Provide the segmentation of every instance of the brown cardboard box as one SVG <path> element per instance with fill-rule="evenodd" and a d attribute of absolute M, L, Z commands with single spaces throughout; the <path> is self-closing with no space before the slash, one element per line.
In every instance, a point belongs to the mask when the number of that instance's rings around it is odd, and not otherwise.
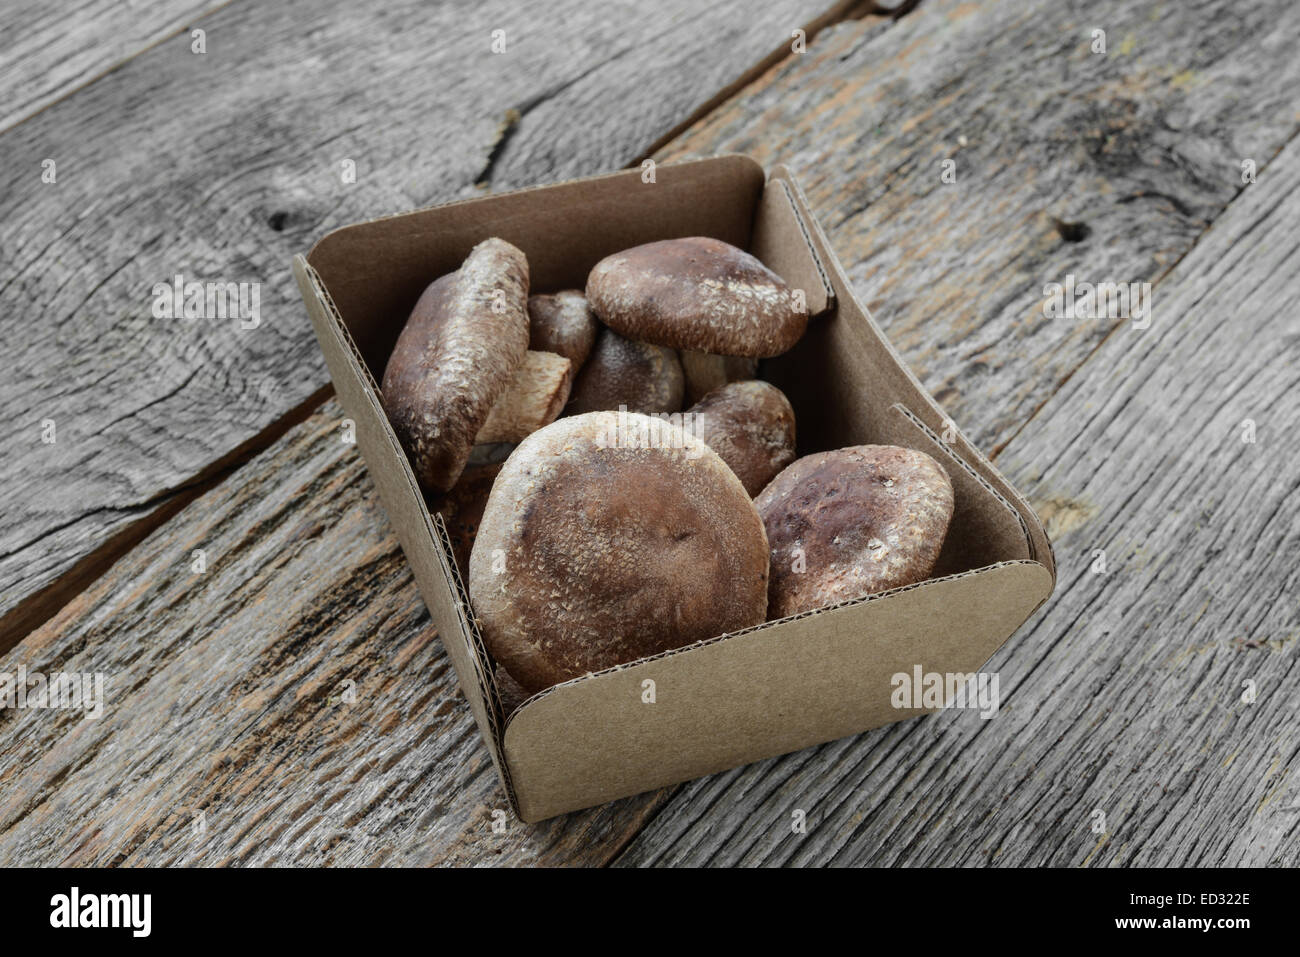
<path fill-rule="evenodd" d="M 749 157 L 732 155 L 660 167 L 652 184 L 635 171 L 473 199 L 342 228 L 325 237 L 293 266 L 341 402 L 356 425 L 359 445 L 516 813 L 529 822 L 766 758 L 924 713 L 891 706 L 891 675 L 902 672 L 974 673 L 1051 593 L 1056 577 L 1050 545 L 1037 516 L 986 460 L 961 437 L 903 364 L 859 303 L 788 170 L 777 166 L 769 176 Z M 805 337 L 791 352 L 765 363 L 761 374 L 786 391 L 797 413 L 801 454 L 851 445 L 885 442 L 924 450 L 944 464 L 953 482 L 957 507 L 939 565 L 932 580 L 716 638 L 547 689 L 506 718 L 441 518 L 431 514 L 380 403 L 376 382 L 410 308 L 429 281 L 457 268 L 474 244 L 490 236 L 503 237 L 527 253 L 534 292 L 583 287 L 589 269 L 603 256 L 640 243 L 690 235 L 710 235 L 749 250 L 806 295 L 814 318 Z"/>

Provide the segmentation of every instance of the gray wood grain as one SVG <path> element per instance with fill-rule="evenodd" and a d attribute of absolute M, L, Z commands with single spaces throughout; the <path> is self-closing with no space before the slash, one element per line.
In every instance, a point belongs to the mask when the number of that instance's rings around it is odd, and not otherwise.
<path fill-rule="evenodd" d="M 563 7 L 477 1 L 439 4 L 233 3 L 204 18 L 207 53 L 194 54 L 189 34 L 175 36 L 0 136 L 0 331 L 10 372 L 0 380 L 0 418 L 11 454 L 0 460 L 0 480 L 9 495 L 0 526 L 0 649 L 63 599 L 57 581 L 89 553 L 148 518 L 176 491 L 225 463 L 328 381 L 288 267 L 291 256 L 337 225 L 463 196 L 521 181 L 544 182 L 623 166 L 829 6 L 829 0 L 786 0 L 742 13 L 743 4 L 569 4 Z M 261 325 L 247 330 L 231 319 L 154 319 L 152 288 L 179 274 L 190 280 L 261 283 Z M 504 137 L 526 144 L 552 130 L 548 109 L 572 118 L 561 145 L 540 152 L 533 147 L 495 171 Z M 42 183 L 42 160 L 56 160 L 56 182 Z M 46 421 L 55 423 L 57 442 L 40 442 Z M 343 182 L 344 161 L 356 163 L 356 183 Z M 504 30 L 504 53 L 491 52 L 495 30 Z"/>
<path fill-rule="evenodd" d="M 1300 863 L 1300 574 L 1300 441 L 1300 156 L 1300 140 L 1275 159 L 1156 288 L 1151 328 L 1120 327 L 1010 443 L 998 463 L 1041 509 L 1054 538 L 1060 577 L 1058 592 L 1028 628 L 1001 649 L 985 669 L 1000 674 L 1001 710 L 986 722 L 970 711 L 949 711 L 692 783 L 664 807 L 618 861 L 619 866 L 656 864 L 1207 865 L 1287 865 Z M 793 834 L 789 822 L 796 807 L 807 814 L 807 834 Z M 1244 442 L 1246 419 L 1255 423 L 1256 442 Z"/>
<path fill-rule="evenodd" d="M 1277 0 L 1162 2 L 1027 0 L 929 0 L 897 23 L 845 22 L 830 29 L 803 55 L 790 58 L 662 151 L 673 158 L 736 150 L 792 167 L 862 299 L 923 382 L 976 445 L 990 451 L 1009 438 L 1101 342 L 1116 324 L 1056 326 L 1041 318 L 1044 283 L 1070 273 L 1152 281 L 1169 271 L 1240 190 L 1243 159 L 1262 167 L 1300 127 L 1296 104 L 1300 99 L 1300 5 Z M 1107 53 L 1091 53 L 1092 29 L 1106 29 Z M 954 162 L 955 183 L 942 181 L 946 160 Z"/>
<path fill-rule="evenodd" d="M 331 400 L 313 417 L 158 530 L 0 662 L 0 674 L 78 672 L 105 676 L 103 716 L 87 719 L 81 710 L 0 709 L 0 865 L 273 865 L 606 862 L 631 836 L 660 797 L 649 794 L 530 828 L 511 816 L 495 772 L 354 445 L 341 442 L 342 410 Z M 195 549 L 204 551 L 204 571 L 195 572 Z M 499 810 L 505 830 L 492 830 Z"/>
<path fill-rule="evenodd" d="M 118 65 L 198 20 L 227 0 L 90 0 L 70 10 L 67 5 L 29 0 L 11 0 L 0 7 L 0 131 L 26 119 L 48 105 L 105 75 Z"/>
<path fill-rule="evenodd" d="M 121 859 L 142 863 L 178 860 L 188 845 L 159 822 L 160 805 L 149 801 L 155 790 L 164 789 L 163 805 L 178 800 L 221 808 L 221 815 L 206 815 L 208 833 L 192 860 L 217 861 L 242 852 L 255 861 L 441 861 L 608 860 L 668 798 L 664 792 L 528 830 L 511 822 L 511 846 L 502 849 L 478 829 L 478 809 L 493 807 L 491 772 L 486 754 L 458 696 L 451 696 L 442 654 L 427 642 L 427 620 L 418 611 L 418 599 L 376 505 L 369 498 L 369 480 L 356 471 L 339 492 L 338 472 L 359 468 L 349 448 L 334 445 L 325 422 L 338 411 L 327 406 L 319 419 L 291 429 L 285 439 L 161 528 L 138 552 L 158 556 L 139 565 L 134 552 L 3 662 L 32 661 L 50 669 L 65 661 L 108 667 L 139 660 L 125 687 L 157 690 L 157 694 L 131 697 L 131 706 L 102 720 L 120 722 L 106 731 L 48 712 L 21 715 L 21 737 L 0 723 L 0 739 L 35 742 L 24 751 L 5 744 L 0 810 L 0 860 L 35 862 L 67 858 L 70 862 Z M 981 424 L 1000 413 L 1007 398 L 1039 374 L 1039 364 L 1007 360 L 996 343 L 965 362 L 993 363 L 997 373 L 971 377 L 960 394 L 950 391 L 942 397 L 965 428 L 989 444 L 1011 443 L 1002 462 L 1029 491 L 1056 533 L 1063 578 L 1054 604 L 1001 653 L 1005 704 L 1001 715 L 987 724 L 969 714 L 946 714 L 716 776 L 685 787 L 680 798 L 656 815 L 644 838 L 634 844 L 624 863 L 689 861 L 926 862 L 987 855 L 1000 862 L 1055 853 L 1062 859 L 1087 859 L 1082 836 L 1098 851 L 1090 863 L 1123 859 L 1157 860 L 1164 854 L 1203 854 L 1206 860 L 1293 860 L 1294 830 L 1294 727 L 1278 717 L 1276 699 L 1266 698 L 1268 688 L 1294 689 L 1286 667 L 1294 660 L 1293 644 L 1275 627 L 1281 619 L 1267 619 L 1266 631 L 1243 642 L 1188 652 L 1190 646 L 1153 643 L 1125 624 L 1147 613 L 1132 591 L 1120 592 L 1122 602 L 1079 607 L 1079 622 L 1055 633 L 1057 608 L 1078 585 L 1080 563 L 1091 556 L 1090 524 L 1109 514 L 1128 516 L 1135 505 L 1144 508 L 1134 527 L 1160 519 L 1155 503 L 1146 503 L 1143 487 L 1124 478 L 1122 461 L 1108 466 L 1115 483 L 1099 482 L 1086 498 L 1071 482 L 1047 483 L 1013 459 L 1017 449 L 1031 450 L 1031 463 L 1049 463 L 1051 452 L 1040 455 L 1031 432 L 1014 435 L 1028 415 L 996 427 Z M 1003 201 L 999 188 L 981 187 L 985 201 L 959 218 L 930 214 L 924 241 L 908 232 L 917 225 L 902 211 L 874 222 L 869 238 L 858 237 L 850 216 L 832 227 L 832 241 L 855 276 L 883 268 L 872 257 L 894 256 L 893 269 L 914 271 L 916 258 L 941 257 L 943 265 L 930 282 L 891 290 L 873 303 L 877 318 L 899 337 L 889 305 L 899 294 L 917 296 L 908 309 L 930 320 L 903 348 L 934 388 L 934 372 L 971 329 L 1003 312 L 985 309 L 982 302 L 1022 296 L 1021 320 L 1030 315 L 1040 335 L 1055 336 L 1069 355 L 1060 359 L 1073 374 L 1066 384 L 1094 402 L 1113 398 L 1108 370 L 1116 363 L 1106 350 L 1088 360 L 1091 349 L 1119 324 L 1064 333 L 1033 315 L 1038 302 L 1017 277 L 1010 281 L 984 261 L 1023 226 L 1026 213 L 1019 204 Z M 750 117 L 775 145 L 755 144 L 762 159 L 790 161 L 797 168 L 823 221 L 833 221 L 844 197 L 863 199 L 850 182 L 838 193 L 833 179 L 847 167 L 865 180 L 870 168 L 853 166 L 856 154 L 871 144 L 861 133 L 878 101 L 835 80 L 835 69 L 852 78 L 871 68 L 903 85 L 914 68 L 883 62 L 904 52 L 888 38 L 895 29 L 911 43 L 951 42 L 952 29 L 974 29 L 972 16 L 960 20 L 948 6 L 928 3 L 894 28 L 868 22 L 834 29 L 796 61 L 768 72 L 755 86 L 686 137 L 680 151 L 708 151 L 708 136 L 725 145 L 743 133 L 738 116 L 748 102 L 761 110 Z M 370 716 L 385 704 L 394 723 L 386 731 L 402 739 L 388 752 L 372 738 L 331 738 L 340 754 L 316 768 L 305 755 L 331 727 L 310 709 L 320 701 L 308 692 L 292 713 L 288 690 L 297 676 L 312 672 L 322 644 L 336 648 L 336 631 L 357 648 L 345 657 L 343 670 L 381 667 L 372 660 L 392 655 L 395 649 L 420 647 L 420 664 L 437 677 L 414 690 L 384 692 L 384 702 L 358 701 Z M 1130 259 L 1110 262 L 1106 249 L 1115 243 L 1132 253 L 1125 234 L 1094 231 L 1090 238 L 1035 263 L 1030 290 L 1069 271 L 1096 279 L 1143 279 L 1150 244 L 1167 244 L 1181 257 L 1198 234 L 1176 216 L 1147 216 L 1152 234 Z M 248 541 L 242 576 L 226 576 L 212 591 L 163 585 L 155 569 L 185 562 L 194 542 L 207 537 L 208 511 L 214 526 L 229 528 L 230 541 Z M 249 745 L 249 727 L 212 700 L 211 726 L 192 731 L 204 710 L 189 711 L 183 698 L 215 674 L 216 687 L 230 689 L 230 673 L 251 669 L 254 710 L 266 699 L 272 706 Z M 1218 144 L 1255 136 L 1275 150 L 1289 132 L 1258 113 L 1271 94 L 1248 85 L 1265 81 L 1243 73 L 1236 82 L 1257 100 L 1213 116 Z M 1150 670 L 1134 680 L 1128 655 L 1135 643 L 1144 647 L 1152 662 L 1206 676 L 1191 692 L 1204 710 L 1195 731 L 1188 732 L 1189 713 L 1172 707 L 1159 692 L 1169 674 Z M 1241 688 L 1218 689 L 1219 672 L 1199 670 L 1229 654 L 1260 653 L 1258 710 L 1236 717 L 1225 706 Z M 367 811 L 353 795 L 328 790 L 333 766 L 358 767 L 353 742 L 359 740 L 357 754 L 385 756 L 377 765 L 352 774 L 354 788 L 376 786 L 371 795 L 398 794 L 427 811 L 425 831 L 407 826 L 413 809 L 382 797 Z M 933 155 L 950 133 L 927 112 L 910 139 L 899 125 L 892 165 L 876 165 L 891 177 Z M 329 844 L 341 820 L 327 815 L 321 827 L 298 838 L 279 840 L 277 830 L 291 812 L 309 823 L 338 800 L 365 813 L 366 831 L 343 831 L 340 855 L 331 858 Z M 1165 119 L 1142 128 L 1158 132 L 1173 105 L 1221 93 L 1172 74 L 1142 90 L 1142 110 L 1166 110 Z M 1274 15 L 1269 27 L 1259 7 L 1247 7 L 1242 13 L 1240 39 L 1255 57 L 1280 55 L 1267 38 L 1290 27 L 1289 14 Z M 223 657 L 212 644 L 195 656 L 196 671 L 182 651 L 201 641 L 199 622 L 215 621 L 235 615 L 239 652 Z M 137 782 L 130 776 L 141 769 L 104 758 L 85 739 L 103 740 L 107 734 L 157 757 L 143 765 L 149 776 Z M 1242 595 L 1240 602 L 1204 614 L 1225 615 L 1208 621 L 1244 623 L 1262 585 L 1238 569 L 1224 580 Z M 945 102 L 939 114 L 966 128 L 993 123 L 997 104 L 961 97 Z M 798 143 L 785 137 L 788 126 L 804 115 L 840 114 L 825 138 Z M 1191 807 L 1198 796 L 1241 816 L 1257 794 L 1262 813 L 1237 829 L 1238 821 L 1216 826 L 1212 813 Z M 247 776 L 221 765 L 202 779 L 189 766 L 199 753 L 233 753 Z M 425 707 L 448 707 L 446 726 L 415 718 L 407 721 L 393 701 L 424 702 Z M 266 511 L 256 508 L 233 490 L 252 471 L 265 476 Z M 1093 797 L 1105 799 L 1113 838 L 1103 843 L 1088 830 Z M 1082 196 L 1105 176 L 1083 163 L 1076 182 L 1055 168 L 1063 194 L 1077 188 Z M 1172 187 L 1181 185 L 1184 167 L 1157 151 L 1144 175 L 1169 174 Z M 411 792 L 408 775 L 417 767 L 434 781 L 438 797 L 430 808 L 431 792 Z M 1020 717 L 1026 701 L 1041 703 L 1041 723 L 997 730 Z M 808 811 L 809 835 L 789 835 L 789 812 L 797 806 Z M 954 20 L 949 30 L 934 21 L 918 35 L 900 32 L 922 14 Z M 1164 576 L 1146 584 L 1174 611 L 1183 615 L 1180 592 L 1162 592 Z M 1090 693 L 1114 686 L 1108 712 L 1090 708 L 1080 684 Z M 1193 416 L 1185 434 L 1173 419 L 1160 449 L 1196 432 L 1200 421 Z M 1213 759 L 1179 750 L 1186 736 L 1199 732 Z M 995 69 L 983 63 L 979 45 L 969 43 L 967 70 Z M 1015 22 L 1020 36 L 1054 37 L 1053 30 Z M 1152 749 L 1123 776 L 1114 761 L 1142 757 L 1128 747 Z M 1137 729 L 1138 744 L 1111 735 L 1126 720 Z M 1201 586 L 1213 587 L 1216 565 L 1210 560 L 1198 573 Z M 1172 4 L 1165 12 L 1181 9 L 1204 21 L 1209 7 Z M 1014 323 L 1001 327 L 1013 355 L 1021 331 Z M 1002 750 L 981 751 L 981 742 L 992 733 L 1003 735 Z M 153 740 L 147 729 L 174 728 L 175 743 Z M 1287 64 L 1280 64 L 1268 82 L 1290 83 Z M 1260 402 L 1275 409 L 1285 393 L 1260 393 Z M 1082 755 L 1075 764 L 1062 744 L 1052 749 L 1056 734 Z M 280 845 L 264 852 L 243 841 L 245 833 L 255 835 L 259 844 Z M 321 670 L 312 689 L 326 685 L 339 674 Z M 1069 95 L 1069 76 L 1056 76 L 1058 96 Z M 905 180 L 886 178 L 885 194 L 905 188 Z M 791 113 L 784 120 L 776 107 L 784 89 Z M 277 498 L 279 482 L 298 500 L 292 505 Z M 502 151 L 495 169 L 509 171 L 512 153 Z M 954 307 L 956 291 L 964 291 L 960 304 L 974 303 L 973 314 Z M 372 835 L 392 827 L 399 834 L 392 843 Z M 1064 411 L 1081 423 L 1087 402 Z M 1197 180 L 1197 188 L 1217 196 L 1220 185 Z M 287 559 L 306 539 L 312 555 Z M 172 713 L 192 714 L 193 721 L 167 724 Z M 1058 236 L 1039 237 L 1042 246 L 1067 245 Z M 1279 381 L 1267 375 L 1258 388 L 1275 391 Z M 962 123 L 954 116 L 964 103 L 973 107 Z M 1164 293 L 1157 292 L 1157 322 L 1164 313 Z M 1204 540 L 1190 538 L 1168 547 L 1204 545 Z M 1015 144 L 1015 126 L 1006 120 L 1003 132 Z M 1063 138 L 1078 131 L 1068 124 L 1053 134 Z M 188 819 L 180 811 L 172 826 L 184 830 Z M 1282 339 L 1293 358 L 1295 332 Z M 1024 70 L 1037 61 L 1020 46 L 1016 55 L 1027 56 Z M 916 180 L 916 203 L 930 203 Z M 213 413 L 195 411 L 196 429 Z M 859 48 L 875 47 L 864 60 L 853 58 Z M 323 439 L 319 454 L 299 450 Z M 994 48 L 1003 59 L 1014 54 L 1011 46 Z M 891 251 L 912 244 L 906 260 Z M 1038 683 L 1041 673 L 1050 673 L 1056 685 Z M 1261 774 L 1260 755 L 1275 753 Z M 308 530 L 286 543 L 286 530 Z M 1078 751 L 1090 728 L 1097 738 Z M 1142 832 L 1154 835 L 1146 844 L 1132 838 Z M 146 805 L 149 810 L 133 817 L 130 807 Z M 1208 204 L 1205 215 L 1212 218 L 1221 207 Z M 283 791 L 273 782 L 288 772 Z M 1185 616 L 1176 620 L 1193 629 L 1195 622 Z M 1236 748 L 1224 750 L 1226 737 L 1235 739 Z M 818 77 L 802 72 L 817 63 Z M 1182 767 L 1181 779 L 1164 773 Z M 857 216 L 874 215 L 870 203 Z M 181 778 L 174 788 L 166 784 L 173 775 Z M 1172 685 L 1185 695 L 1190 684 Z M 1295 551 L 1293 538 L 1279 543 Z M 977 830 L 986 819 L 994 830 Z M 1160 35 L 1177 25 L 1165 22 Z M 1161 737 L 1166 724 L 1174 737 Z M 321 618 L 310 608 L 329 610 Z M 1045 422 L 1046 408 L 1033 423 Z M 114 790 L 125 780 L 126 793 Z M 239 518 L 249 508 L 249 523 Z M 1109 539 L 1124 541 L 1122 531 Z"/>

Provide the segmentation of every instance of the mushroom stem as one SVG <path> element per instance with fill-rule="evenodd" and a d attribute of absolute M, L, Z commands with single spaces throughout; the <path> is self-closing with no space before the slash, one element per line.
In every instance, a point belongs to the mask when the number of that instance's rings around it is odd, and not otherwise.
<path fill-rule="evenodd" d="M 491 409 L 475 440 L 477 444 L 521 441 L 533 432 L 555 420 L 568 400 L 572 377 L 572 365 L 568 358 L 549 352 L 529 351 L 502 394 Z"/>

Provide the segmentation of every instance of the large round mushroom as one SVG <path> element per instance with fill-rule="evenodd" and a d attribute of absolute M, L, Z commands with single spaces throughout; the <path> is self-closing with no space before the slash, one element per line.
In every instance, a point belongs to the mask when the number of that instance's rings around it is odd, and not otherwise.
<path fill-rule="evenodd" d="M 497 477 L 482 518 L 470 559 L 468 592 L 486 644 L 494 657 L 530 694 L 562 681 L 763 622 L 767 608 L 768 546 L 761 519 L 739 480 L 715 452 L 670 422 L 632 413 L 595 412 L 558 420 L 522 441 Z"/>
<path fill-rule="evenodd" d="M 920 581 L 928 578 L 938 560 L 954 507 L 953 491 L 947 473 L 932 457 L 920 451 L 892 446 L 864 445 L 804 456 L 783 470 L 756 498 L 755 504 L 763 518 L 771 547 L 770 616 L 780 618 Z"/>

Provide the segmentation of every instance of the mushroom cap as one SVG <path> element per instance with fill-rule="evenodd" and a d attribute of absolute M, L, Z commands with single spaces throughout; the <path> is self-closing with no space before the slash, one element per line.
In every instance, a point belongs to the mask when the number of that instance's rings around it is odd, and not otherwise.
<path fill-rule="evenodd" d="M 584 364 L 594 345 L 599 324 L 585 296 L 578 290 L 565 290 L 551 294 L 532 295 L 528 301 L 530 324 L 530 350 L 556 353 L 569 359 L 575 372 Z"/>
<path fill-rule="evenodd" d="M 504 240 L 491 238 L 475 246 L 459 269 L 434 281 L 419 298 L 397 341 L 383 374 L 382 403 L 421 483 L 434 492 L 452 489 L 465 465 L 478 432 L 527 354 L 529 333 L 527 310 L 528 266 L 524 253 Z"/>
<path fill-rule="evenodd" d="M 772 547 L 769 607 L 771 618 L 779 618 L 924 580 L 930 575 L 939 556 L 954 507 L 953 491 L 945 470 L 924 452 L 892 446 L 864 445 L 802 457 L 785 469 L 755 498 Z"/>
<path fill-rule="evenodd" d="M 739 480 L 714 452 L 670 422 L 633 413 L 596 412 L 559 420 L 525 439 L 507 461 L 493 486 L 470 558 L 469 593 L 489 651 L 529 693 L 555 683 L 763 622 L 767 605 L 768 547 L 761 520 Z"/>
<path fill-rule="evenodd" d="M 772 479 L 796 458 L 796 433 L 794 412 L 786 396 L 776 386 L 761 380 L 746 380 L 728 384 L 713 390 L 687 411 L 694 417 L 688 421 L 695 434 L 720 456 L 736 474 L 751 496 L 757 495 Z"/>
<path fill-rule="evenodd" d="M 679 357 L 673 349 L 627 339 L 610 329 L 602 328 L 587 362 L 575 377 L 566 411 L 571 414 L 618 409 L 622 405 L 630 411 L 639 413 L 678 412 L 682 406 L 685 384 Z"/>
<path fill-rule="evenodd" d="M 606 325 L 628 338 L 680 349 L 732 356 L 771 357 L 789 350 L 805 332 L 808 316 L 801 297 L 753 255 L 722 241 L 705 237 L 692 237 L 648 243 L 604 258 L 590 271 L 585 294 L 597 315 Z"/>

